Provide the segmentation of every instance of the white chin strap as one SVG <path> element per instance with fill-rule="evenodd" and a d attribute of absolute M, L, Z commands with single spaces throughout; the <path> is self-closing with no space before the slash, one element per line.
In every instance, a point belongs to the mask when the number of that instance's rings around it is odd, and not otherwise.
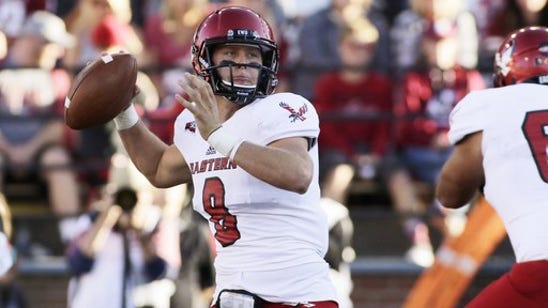
<path fill-rule="evenodd" d="M 234 83 L 234 84 L 231 83 L 224 80 L 221 82 L 227 86 L 232 87 L 232 86 L 241 88 L 252 89 L 256 87 L 255 85 L 243 85 Z"/>

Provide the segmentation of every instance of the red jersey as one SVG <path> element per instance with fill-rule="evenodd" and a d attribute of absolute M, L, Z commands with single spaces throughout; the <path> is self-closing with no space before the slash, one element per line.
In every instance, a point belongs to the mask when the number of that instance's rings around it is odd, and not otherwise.
<path fill-rule="evenodd" d="M 449 114 L 458 101 L 471 91 L 485 88 L 485 82 L 479 71 L 456 67 L 452 71 L 438 72 L 444 74 L 446 82 L 436 84 L 430 76 L 434 75 L 429 71 L 411 71 L 404 76 L 401 93 L 402 99 L 396 107 L 396 114 L 402 118 L 398 122 L 398 145 L 402 147 L 411 146 L 430 146 L 435 136 L 440 133 L 447 133 L 449 126 Z"/>
<path fill-rule="evenodd" d="M 314 104 L 322 120 L 320 124 L 321 132 L 319 142 L 321 149 L 331 148 L 341 150 L 349 156 L 355 155 L 358 148 L 364 148 L 375 154 L 381 154 L 385 152 L 389 141 L 390 129 L 390 116 L 392 112 L 392 86 L 388 78 L 378 72 L 368 72 L 359 82 L 351 83 L 342 79 L 339 72 L 322 74 L 315 86 Z M 336 115 L 356 117 L 356 120 L 341 120 L 329 118 Z M 363 119 L 362 115 L 367 117 L 371 116 L 371 119 Z"/>

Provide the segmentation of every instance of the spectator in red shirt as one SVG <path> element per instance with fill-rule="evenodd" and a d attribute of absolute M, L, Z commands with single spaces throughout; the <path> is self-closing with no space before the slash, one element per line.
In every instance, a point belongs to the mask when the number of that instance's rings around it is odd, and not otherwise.
<path fill-rule="evenodd" d="M 369 67 L 374 53 L 379 34 L 375 26 L 364 18 L 358 23 L 346 25 L 342 28 L 339 49 L 342 65 L 341 69 L 321 75 L 315 85 L 315 106 L 320 116 L 320 179 L 322 191 L 322 204 L 330 217 L 336 211 L 346 211 L 344 205 L 347 198 L 347 191 L 356 173 L 369 180 L 377 177 L 375 173 L 387 148 L 390 131 L 390 122 L 382 116 L 390 114 L 392 107 L 392 87 L 388 77 Z M 335 253 L 337 245 L 331 245 L 327 258 L 331 268 L 331 273 L 337 287 L 341 307 L 352 307 L 350 296 L 352 289 L 352 283 L 349 271 L 345 271 L 344 265 L 353 260 L 344 259 L 344 255 Z M 366 116 L 366 121 L 362 118 L 347 119 L 354 116 Z M 343 256 L 340 260 L 332 256 Z M 330 238 L 334 235 L 330 231 Z"/>
<path fill-rule="evenodd" d="M 343 66 L 341 69 L 321 75 L 315 86 L 314 104 L 322 118 L 320 126 L 321 130 L 320 141 L 320 178 L 322 184 L 323 196 L 330 198 L 341 203 L 346 203 L 347 190 L 356 170 L 363 170 L 362 176 L 370 178 L 374 177 L 372 166 L 376 166 L 381 162 L 381 157 L 387 149 L 391 123 L 381 116 L 390 114 L 392 107 L 392 88 L 390 80 L 382 74 L 369 68 L 378 37 L 378 30 L 366 19 L 362 19 L 362 23 L 354 26 L 346 26 L 341 33 L 339 51 Z M 328 118 L 334 116 L 353 117 L 359 115 L 372 117 L 368 120 L 358 119 L 346 119 Z"/>
<path fill-rule="evenodd" d="M 436 26 L 432 25 L 424 33 L 422 41 L 422 58 L 419 65 L 405 74 L 400 89 L 401 99 L 396 107 L 396 114 L 402 118 L 398 124 L 397 145 L 401 160 L 415 181 L 426 184 L 427 192 L 427 198 L 419 198 L 420 190 L 415 190 L 416 200 L 421 202 L 409 206 L 410 211 L 402 214 L 406 217 L 406 232 L 415 244 L 408 252 L 408 257 L 418 265 L 429 266 L 433 261 L 433 254 L 427 227 L 422 219 L 433 200 L 433 189 L 441 167 L 451 152 L 452 148 L 449 144 L 447 137 L 449 125 L 449 113 L 456 103 L 470 91 L 485 88 L 485 82 L 479 71 L 472 69 L 467 69 L 457 64 L 458 46 L 457 30 L 440 32 Z M 442 231 L 453 233 L 458 231 L 457 225 L 442 224 Z"/>

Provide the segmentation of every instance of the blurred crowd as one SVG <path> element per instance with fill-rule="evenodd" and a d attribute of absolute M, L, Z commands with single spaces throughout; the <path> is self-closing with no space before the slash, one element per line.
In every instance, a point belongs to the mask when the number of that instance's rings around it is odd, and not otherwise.
<path fill-rule="evenodd" d="M 78 131 L 70 130 L 63 123 L 64 103 L 74 77 L 85 65 L 105 52 L 129 52 L 137 58 L 139 66 L 137 83 L 142 91 L 136 99 L 142 117 L 162 140 L 171 143 L 173 121 L 183 108 L 173 98 L 179 90 L 177 83 L 185 72 L 192 72 L 190 56 L 195 28 L 210 11 L 225 5 L 246 6 L 260 13 L 273 27 L 281 53 L 278 92 L 290 91 L 304 96 L 314 104 L 321 117 L 320 154 L 320 178 L 325 209 L 334 216 L 329 225 L 341 229 L 331 232 L 340 241 L 333 241 L 330 264 L 341 275 L 350 275 L 344 265 L 351 261 L 347 204 L 351 186 L 357 182 L 374 183 L 388 194 L 410 246 L 405 256 L 411 262 L 428 268 L 434 261 L 434 250 L 429 233 L 429 225 L 434 225 L 444 234 L 458 234 L 466 220 L 465 211 L 443 211 L 432 195 L 440 168 L 451 152 L 447 137 L 449 112 L 467 92 L 491 86 L 492 58 L 502 39 L 512 30 L 528 25 L 548 25 L 546 0 L 326 0 L 322 1 L 252 0 L 0 0 L 0 205 L 3 229 L 11 242 L 18 243 L 17 234 L 11 230 L 9 184 L 23 182 L 35 182 L 47 198 L 50 210 L 58 224 L 60 239 L 66 247 L 66 258 L 73 276 L 67 294 L 72 307 L 123 305 L 141 307 L 207 307 L 214 280 L 212 266 L 214 251 L 207 226 L 193 214 L 189 201 L 192 187 L 180 186 L 165 190 L 152 187 L 129 161 L 111 124 Z M 3 289 L 14 288 L 12 275 L 0 282 Z M 13 300 L 23 306 L 24 298 L 15 296 Z M 351 282 L 341 292 L 350 293 Z M 97 299 L 108 299 L 110 303 L 98 303 Z"/>

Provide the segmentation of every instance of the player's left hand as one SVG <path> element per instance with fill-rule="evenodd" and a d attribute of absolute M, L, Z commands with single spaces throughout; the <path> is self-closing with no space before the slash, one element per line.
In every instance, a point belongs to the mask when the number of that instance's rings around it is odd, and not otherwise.
<path fill-rule="evenodd" d="M 180 103 L 192 113 L 196 120 L 196 124 L 202 137 L 206 140 L 213 131 L 220 126 L 222 122 L 220 118 L 217 102 L 209 83 L 203 79 L 189 73 L 185 73 L 185 79 L 178 82 L 180 86 L 186 94 L 187 98 L 180 95 L 179 94 L 175 95 L 176 100 Z"/>

